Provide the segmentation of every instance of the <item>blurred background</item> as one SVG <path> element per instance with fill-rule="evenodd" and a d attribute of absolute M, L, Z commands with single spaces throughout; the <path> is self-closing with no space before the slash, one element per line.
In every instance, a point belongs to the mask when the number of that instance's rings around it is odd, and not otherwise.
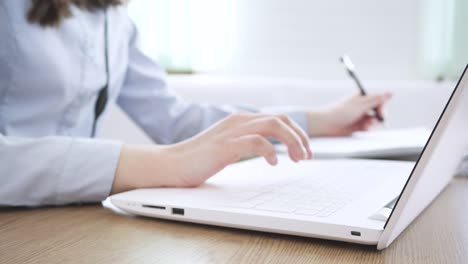
<path fill-rule="evenodd" d="M 468 60 L 468 0 L 400 0 L 386 1 L 364 0 L 249 0 L 130 0 L 129 13 L 140 31 L 144 50 L 169 72 L 168 84 L 186 99 L 197 102 L 222 104 L 227 103 L 259 107 L 296 105 L 311 108 L 319 108 L 357 92 L 355 85 L 348 77 L 338 59 L 344 52 L 351 57 L 357 68 L 357 72 L 370 92 L 393 91 L 395 96 L 387 108 L 387 120 L 391 128 L 420 126 L 433 127 Z M 147 143 L 152 142 L 115 106 L 104 129 L 104 136 L 134 143 Z"/>
<path fill-rule="evenodd" d="M 131 0 L 130 5 L 130 14 L 141 31 L 146 52 L 171 71 L 241 75 L 269 76 L 335 80 L 346 78 L 338 62 L 338 57 L 343 53 L 348 53 L 359 67 L 362 76 L 376 80 L 424 80 L 457 79 L 468 57 L 468 0 L 401 0 L 385 1 L 363 0 L 288 0 Z"/>

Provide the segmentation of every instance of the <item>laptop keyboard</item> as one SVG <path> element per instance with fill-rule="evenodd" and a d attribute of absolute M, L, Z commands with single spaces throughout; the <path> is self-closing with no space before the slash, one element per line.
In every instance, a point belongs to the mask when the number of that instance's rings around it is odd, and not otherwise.
<path fill-rule="evenodd" d="M 349 190 L 349 187 L 345 188 L 350 183 L 341 179 L 338 182 L 337 179 L 332 177 L 324 178 L 307 179 L 307 181 L 299 179 L 289 183 L 266 186 L 260 191 L 246 191 L 238 194 L 239 200 L 232 204 L 233 207 L 274 212 L 309 216 L 328 217 L 347 205 L 358 195 L 357 192 L 347 193 L 344 189 Z"/>

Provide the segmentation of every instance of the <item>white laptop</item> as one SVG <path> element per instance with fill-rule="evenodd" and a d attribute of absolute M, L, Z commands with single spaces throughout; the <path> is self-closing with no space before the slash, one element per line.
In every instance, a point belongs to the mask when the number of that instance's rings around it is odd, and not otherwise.
<path fill-rule="evenodd" d="M 323 160 L 305 161 L 295 165 L 283 156 L 276 167 L 271 167 L 260 159 L 254 159 L 229 166 L 200 187 L 189 189 L 165 188 L 136 190 L 111 196 L 110 201 L 120 209 L 133 214 L 151 217 L 253 230 L 344 241 L 361 244 L 376 245 L 379 250 L 388 247 L 394 240 L 431 202 L 451 180 L 464 152 L 468 147 L 468 123 L 465 118 L 468 111 L 468 75 L 466 70 L 446 105 L 417 163 L 396 161 L 360 160 Z"/>

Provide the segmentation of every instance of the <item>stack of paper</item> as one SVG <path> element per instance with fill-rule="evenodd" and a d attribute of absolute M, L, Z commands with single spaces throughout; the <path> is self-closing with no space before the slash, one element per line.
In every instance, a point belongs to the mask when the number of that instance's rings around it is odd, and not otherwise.
<path fill-rule="evenodd" d="M 357 132 L 349 137 L 334 137 L 312 138 L 310 141 L 310 146 L 315 158 L 380 158 L 401 157 L 415 155 L 419 155 L 423 149 L 430 136 L 431 132 L 428 128 L 407 128 L 405 129 L 394 129 L 376 130 L 365 132 Z M 281 144 L 277 146 L 277 152 L 287 152 L 286 145 Z"/>

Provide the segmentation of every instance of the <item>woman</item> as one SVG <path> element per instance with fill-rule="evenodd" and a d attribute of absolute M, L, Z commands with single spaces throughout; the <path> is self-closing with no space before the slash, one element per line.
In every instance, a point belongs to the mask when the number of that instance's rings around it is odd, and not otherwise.
<path fill-rule="evenodd" d="M 231 163 L 248 154 L 254 153 L 263 156 L 272 166 L 277 163 L 274 147 L 266 138 L 274 137 L 288 146 L 290 158 L 295 161 L 310 159 L 312 154 L 308 144 L 308 136 L 346 135 L 358 130 L 366 130 L 376 121 L 365 113 L 377 106 L 380 112 L 390 94 L 384 94 L 365 97 L 355 96 L 334 107 L 321 112 L 305 111 L 276 115 L 261 113 L 250 113 L 234 107 L 191 104 L 176 96 L 164 83 L 164 71 L 141 51 L 137 30 L 127 15 L 122 0 L 2 0 L 0 4 L 0 136 L 0 204 L 10 206 L 24 205 L 29 206 L 99 201 L 111 194 L 142 187 L 195 187 Z M 106 113 L 105 105 L 115 101 L 157 143 L 165 145 L 133 145 L 110 141 L 92 139 Z"/>

